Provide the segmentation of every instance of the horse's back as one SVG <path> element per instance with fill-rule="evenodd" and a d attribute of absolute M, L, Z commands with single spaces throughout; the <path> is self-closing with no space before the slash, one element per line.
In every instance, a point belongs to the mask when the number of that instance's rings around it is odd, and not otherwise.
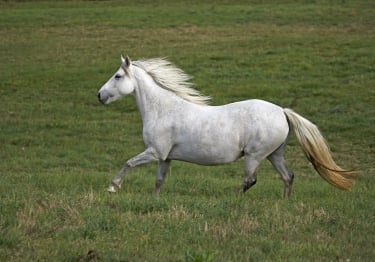
<path fill-rule="evenodd" d="M 277 143 L 277 147 L 281 145 L 280 143 L 284 142 L 288 135 L 289 131 L 289 126 L 283 110 L 280 106 L 274 104 L 263 100 L 254 99 L 232 103 L 224 106 L 229 115 L 228 117 L 234 120 L 232 125 L 240 125 L 241 129 L 240 132 L 243 132 L 243 140 L 242 142 L 254 148 L 258 145 L 263 148 L 268 146 L 272 149 Z"/>

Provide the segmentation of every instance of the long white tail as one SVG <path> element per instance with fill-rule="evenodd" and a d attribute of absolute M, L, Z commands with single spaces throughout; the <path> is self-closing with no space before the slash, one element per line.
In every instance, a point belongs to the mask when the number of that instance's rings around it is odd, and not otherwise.
<path fill-rule="evenodd" d="M 312 164 L 321 177 L 331 184 L 343 190 L 350 190 L 358 176 L 356 171 L 352 171 L 346 170 L 337 165 L 333 159 L 332 155 L 327 143 L 317 127 L 308 120 L 299 115 L 290 109 L 285 108 L 284 111 L 289 121 L 292 125 L 296 134 L 296 136 L 307 158 Z"/>

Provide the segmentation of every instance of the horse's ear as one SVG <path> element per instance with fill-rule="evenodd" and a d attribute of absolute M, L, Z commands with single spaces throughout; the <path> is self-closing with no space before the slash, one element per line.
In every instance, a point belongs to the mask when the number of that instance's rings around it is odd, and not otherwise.
<path fill-rule="evenodd" d="M 122 65 L 121 65 L 124 69 L 129 67 L 131 63 L 131 59 L 126 55 L 124 59 L 123 55 L 121 55 L 121 59 Z"/>
<path fill-rule="evenodd" d="M 127 67 L 129 67 L 131 63 L 131 59 L 127 56 L 125 58 L 125 63 Z"/>

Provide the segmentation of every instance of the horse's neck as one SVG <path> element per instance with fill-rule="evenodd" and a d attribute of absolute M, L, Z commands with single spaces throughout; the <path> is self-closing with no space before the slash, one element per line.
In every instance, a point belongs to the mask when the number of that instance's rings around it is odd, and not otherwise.
<path fill-rule="evenodd" d="M 147 121 L 149 119 L 156 119 L 162 114 L 169 110 L 178 104 L 182 102 L 182 98 L 180 98 L 168 91 L 159 86 L 143 69 L 137 68 L 135 74 L 137 81 L 138 86 L 135 91 L 136 102 L 141 113 L 143 121 Z"/>

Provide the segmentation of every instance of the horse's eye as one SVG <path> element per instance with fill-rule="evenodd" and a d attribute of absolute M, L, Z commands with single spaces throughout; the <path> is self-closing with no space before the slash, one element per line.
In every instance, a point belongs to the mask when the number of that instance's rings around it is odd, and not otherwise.
<path fill-rule="evenodd" d="M 116 74 L 115 77 L 115 79 L 120 79 L 122 76 L 120 74 Z"/>

